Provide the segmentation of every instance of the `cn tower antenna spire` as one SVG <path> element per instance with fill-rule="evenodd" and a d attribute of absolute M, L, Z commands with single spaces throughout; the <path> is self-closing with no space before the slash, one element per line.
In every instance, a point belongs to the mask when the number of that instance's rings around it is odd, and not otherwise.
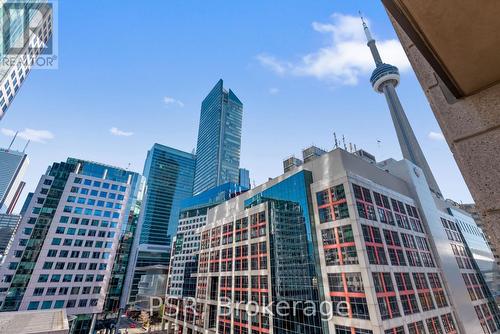
<path fill-rule="evenodd" d="M 400 77 L 398 68 L 389 64 L 383 63 L 367 23 L 360 12 L 362 24 L 367 40 L 367 46 L 369 47 L 376 65 L 376 67 L 370 78 L 372 86 L 376 92 L 383 94 L 386 98 L 401 149 L 403 157 L 422 169 L 430 189 L 438 197 L 442 197 L 442 194 L 424 155 L 413 131 L 410 123 L 401 104 L 396 91 L 396 88 L 400 81 Z"/>
<path fill-rule="evenodd" d="M 368 26 L 363 16 L 362 15 L 361 11 L 359 11 L 365 35 L 367 40 L 367 44 L 371 51 L 376 66 L 383 64 L 381 57 L 377 48 L 376 45 L 375 41 L 372 36 Z"/>

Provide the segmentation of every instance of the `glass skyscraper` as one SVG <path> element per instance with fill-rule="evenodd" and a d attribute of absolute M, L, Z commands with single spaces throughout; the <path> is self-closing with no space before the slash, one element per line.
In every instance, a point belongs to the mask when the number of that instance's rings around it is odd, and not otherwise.
<path fill-rule="evenodd" d="M 0 16 L 3 18 L 0 26 L 0 120 L 1 120 L 21 85 L 30 71 L 37 58 L 47 46 L 52 36 L 53 27 L 52 24 L 52 6 L 45 0 L 8 1 L 0 0 Z M 25 26 L 25 19 L 29 20 L 29 27 Z"/>
<path fill-rule="evenodd" d="M 170 236 L 175 233 L 179 212 L 179 206 L 181 201 L 192 196 L 195 160 L 195 155 L 162 145 L 158 144 L 154 144 L 153 148 L 148 153 L 144 170 L 144 175 L 147 180 L 147 184 L 146 199 L 143 212 L 144 212 L 140 240 L 140 244 L 165 245 L 169 245 L 170 241 Z"/>
<path fill-rule="evenodd" d="M 0 268 L 0 298 L 2 302 L 0 311 L 43 310 L 65 308 L 68 314 L 82 316 L 79 321 L 102 312 L 106 295 L 112 276 L 112 270 L 120 238 L 120 233 L 129 219 L 130 203 L 129 196 L 133 196 L 139 174 L 123 169 L 89 161 L 68 158 L 66 162 L 54 163 L 41 178 L 11 242 L 11 246 L 4 262 L 9 264 Z"/>
<path fill-rule="evenodd" d="M 220 185 L 228 182 L 239 183 L 239 171 L 241 140 L 242 119 L 243 113 L 243 104 L 231 90 L 228 91 L 223 88 L 223 81 L 221 78 L 202 102 L 197 147 L 196 170 L 193 193 L 197 194 Z"/>
<path fill-rule="evenodd" d="M 129 301 L 134 302 L 137 294 L 140 278 L 145 272 L 145 268 L 156 265 L 168 266 L 169 260 L 171 237 L 176 232 L 178 221 L 181 201 L 192 196 L 195 167 L 195 155 L 156 143 L 148 153 L 143 173 L 147 180 L 147 186 L 139 220 L 138 230 L 141 232 L 134 245 L 135 267 Z"/>
<path fill-rule="evenodd" d="M 13 151 L 8 149 L 0 149 L 0 213 L 5 213 L 9 207 L 11 207 L 17 199 L 16 193 L 22 185 L 21 180 L 27 167 L 29 161 L 26 154 L 22 152 Z"/>

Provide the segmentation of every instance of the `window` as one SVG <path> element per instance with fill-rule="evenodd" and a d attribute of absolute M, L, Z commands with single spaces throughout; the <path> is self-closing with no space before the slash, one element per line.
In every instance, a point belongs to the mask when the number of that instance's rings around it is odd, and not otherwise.
<path fill-rule="evenodd" d="M 383 320 L 397 317 L 401 316 L 396 296 L 390 273 L 380 272 L 372 273 L 374 281 L 380 313 Z"/>
<path fill-rule="evenodd" d="M 401 327 L 397 327 L 389 329 L 384 331 L 384 334 L 405 334 L 404 327 L 405 326 L 399 326 Z"/>
<path fill-rule="evenodd" d="M 456 326 L 451 313 L 449 313 L 441 316 L 441 318 L 444 328 L 445 333 L 449 334 L 452 333 L 457 333 L 457 331 Z"/>
<path fill-rule="evenodd" d="M 43 269 L 48 270 L 52 269 L 53 263 L 54 262 L 44 262 L 43 267 Z"/>
<path fill-rule="evenodd" d="M 344 186 L 341 184 L 317 193 L 317 198 L 319 211 L 320 223 L 323 223 L 341 219 L 348 218 L 349 216 L 347 201 L 345 195 Z"/>
<path fill-rule="evenodd" d="M 390 261 L 392 266 L 406 266 L 406 262 L 400 240 L 399 235 L 396 231 L 389 230 L 383 229 L 384 238 L 387 246 Z"/>
<path fill-rule="evenodd" d="M 379 228 L 367 225 L 362 225 L 362 229 L 365 242 L 366 246 L 366 249 L 370 264 L 381 265 L 386 265 L 388 264 L 386 255 Z"/>
<path fill-rule="evenodd" d="M 42 296 L 44 292 L 44 288 L 35 288 L 33 294 L 33 296 Z"/>
<path fill-rule="evenodd" d="M 376 216 L 375 211 L 369 189 L 353 184 L 353 189 L 356 200 L 356 205 L 359 217 L 365 219 L 377 221 L 377 217 Z"/>
<path fill-rule="evenodd" d="M 413 273 L 413 276 L 421 306 L 423 311 L 431 310 L 436 308 L 435 307 L 429 288 L 426 278 L 424 273 Z"/>
<path fill-rule="evenodd" d="M 56 300 L 54 304 L 54 309 L 60 309 L 64 307 L 64 302 L 66 301 L 62 300 Z"/>
<path fill-rule="evenodd" d="M 61 275 L 59 274 L 53 274 L 51 278 L 50 282 L 60 282 L 61 278 Z"/>
<path fill-rule="evenodd" d="M 371 334 L 374 333 L 370 330 L 344 326 L 340 325 L 335 325 L 335 334 Z"/>
<path fill-rule="evenodd" d="M 388 197 L 384 195 L 378 193 L 374 191 L 373 193 L 379 216 L 379 218 L 381 222 L 386 224 L 395 225 L 394 217 L 390 206 Z"/>
<path fill-rule="evenodd" d="M 408 330 L 409 334 L 426 334 L 423 322 L 421 321 L 417 321 L 419 322 L 416 322 L 408 324 Z"/>
<path fill-rule="evenodd" d="M 42 303 L 41 309 L 43 310 L 50 309 L 52 305 L 52 301 L 48 300 L 44 301 Z"/>
<path fill-rule="evenodd" d="M 440 308 L 448 306 L 448 305 L 442 285 L 439 277 L 438 273 L 429 273 L 427 274 L 430 284 L 431 288 L 433 292 L 437 307 Z"/>
<path fill-rule="evenodd" d="M 322 231 L 323 243 L 323 247 L 325 254 L 325 260 L 327 265 L 341 265 L 358 264 L 358 258 L 351 225 L 342 226 L 330 229 L 326 229 Z"/>
<path fill-rule="evenodd" d="M 443 334 L 443 331 L 438 317 L 432 317 L 434 318 L 430 318 L 426 319 L 427 329 L 428 327 L 429 334 Z"/>
<path fill-rule="evenodd" d="M 338 316 L 363 319 L 369 319 L 369 315 L 362 280 L 360 273 L 337 273 L 335 274 L 328 274 L 328 280 L 330 288 L 330 295 L 334 304 L 334 310 Z"/>
<path fill-rule="evenodd" d="M 30 310 L 37 310 L 39 305 L 39 301 L 31 301 L 29 304 L 27 309 Z"/>
<path fill-rule="evenodd" d="M 415 294 L 414 288 L 409 273 L 394 273 L 395 278 L 397 287 L 399 292 L 404 314 L 407 315 L 416 313 L 420 312 L 420 310 L 416 299 Z"/>

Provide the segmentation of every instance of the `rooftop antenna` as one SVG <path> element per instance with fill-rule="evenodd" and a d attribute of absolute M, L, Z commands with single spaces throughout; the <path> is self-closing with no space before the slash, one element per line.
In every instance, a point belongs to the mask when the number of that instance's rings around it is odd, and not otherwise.
<path fill-rule="evenodd" d="M 353 151 L 353 147 L 352 143 L 349 143 L 350 152 L 352 153 Z"/>
<path fill-rule="evenodd" d="M 359 11 L 359 14 L 361 18 L 364 31 L 367 40 L 367 44 L 370 49 L 376 65 L 378 66 L 382 64 L 383 64 L 382 60 L 378 51 L 378 50 L 375 45 L 375 41 L 372 36 L 368 26 L 363 17 L 361 11 Z"/>
<path fill-rule="evenodd" d="M 27 148 L 30 143 L 30 140 L 28 140 L 23 150 L 23 153 L 25 153 Z"/>
<path fill-rule="evenodd" d="M 131 165 L 131 163 L 129 162 L 126 168 L 126 170 L 130 170 L 129 169 Z"/>
<path fill-rule="evenodd" d="M 357 151 L 358 151 L 357 148 L 356 144 L 354 144 L 354 150 Z"/>
<path fill-rule="evenodd" d="M 334 131 L 334 136 L 335 148 L 338 148 L 338 142 L 337 137 L 335 132 Z"/>
<path fill-rule="evenodd" d="M 18 132 L 17 130 L 7 150 L 10 151 L 11 148 L 18 134 Z"/>
<path fill-rule="evenodd" d="M 347 151 L 347 147 L 345 139 L 345 137 L 346 136 L 342 135 L 342 138 L 344 149 L 345 150 Z"/>

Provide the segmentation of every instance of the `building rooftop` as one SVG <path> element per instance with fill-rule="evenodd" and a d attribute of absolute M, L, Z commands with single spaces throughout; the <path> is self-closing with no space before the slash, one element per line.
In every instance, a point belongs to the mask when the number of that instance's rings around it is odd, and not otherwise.
<path fill-rule="evenodd" d="M 35 311 L 5 312 L 0 313 L 0 333 L 32 334 L 67 334 L 69 331 L 69 326 L 67 317 L 64 308 L 59 310 Z"/>

